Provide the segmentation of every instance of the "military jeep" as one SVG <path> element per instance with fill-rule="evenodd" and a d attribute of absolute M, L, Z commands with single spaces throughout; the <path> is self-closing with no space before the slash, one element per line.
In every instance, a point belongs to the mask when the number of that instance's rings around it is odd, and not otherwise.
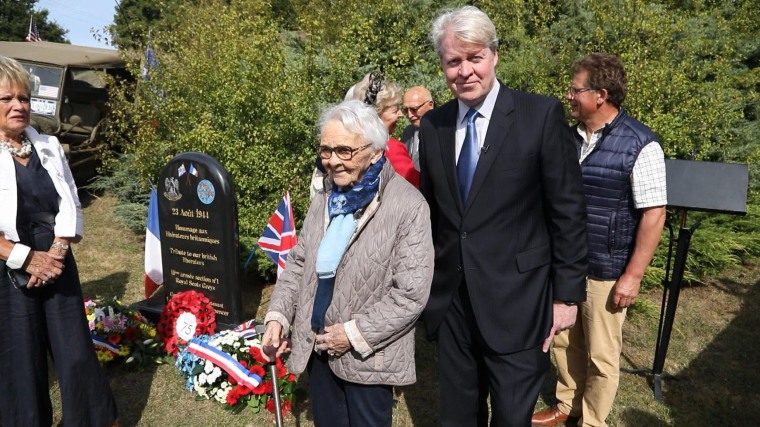
<path fill-rule="evenodd" d="M 50 42 L 0 42 L 0 54 L 17 60 L 32 74 L 31 91 L 31 125 L 41 133 L 57 136 L 69 158 L 69 163 L 78 180 L 94 176 L 96 161 L 100 152 L 108 147 L 103 134 L 108 112 L 108 75 L 125 75 L 125 65 L 116 50 L 105 49 Z"/>

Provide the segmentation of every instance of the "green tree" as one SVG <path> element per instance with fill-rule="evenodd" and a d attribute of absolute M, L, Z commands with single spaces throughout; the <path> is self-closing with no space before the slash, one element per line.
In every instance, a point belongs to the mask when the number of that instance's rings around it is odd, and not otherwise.
<path fill-rule="evenodd" d="M 126 86 L 113 97 L 114 129 L 127 136 L 119 143 L 135 162 L 129 166 L 143 178 L 154 177 L 171 157 L 183 151 L 203 151 L 217 158 L 231 173 L 237 186 L 242 240 L 249 245 L 256 239 L 285 190 L 290 189 L 297 219 L 303 218 L 308 202 L 308 185 L 314 159 L 314 126 L 321 107 L 341 100 L 346 90 L 367 72 L 377 69 L 406 87 L 422 83 L 430 88 L 438 105 L 451 98 L 427 35 L 431 21 L 443 7 L 461 5 L 463 1 L 403 0 L 377 0 L 372 2 L 304 0 L 184 0 L 157 2 L 158 18 L 149 24 L 160 65 L 149 82 L 138 81 L 135 87 Z M 625 104 L 631 113 L 658 132 L 668 157 L 750 163 L 752 172 L 751 212 L 757 212 L 760 154 L 760 37 L 760 2 L 747 0 L 648 1 L 644 0 L 483 0 L 470 2 L 489 13 L 501 37 L 497 75 L 507 86 L 563 98 L 570 81 L 569 68 L 574 60 L 593 51 L 608 51 L 622 57 L 629 75 L 629 92 Z M 693 242 L 692 273 L 714 272 L 737 261 L 744 253 L 760 254 L 760 220 L 707 216 Z M 661 254 L 649 282 L 656 282 L 664 264 Z M 151 2 L 122 0 L 122 7 L 141 4 L 148 8 Z M 134 63 L 131 70 L 139 76 L 140 63 Z"/>
<path fill-rule="evenodd" d="M 124 50 L 133 49 L 141 50 L 147 44 L 151 29 L 161 21 L 171 17 L 171 8 L 177 4 L 183 3 L 183 0 L 167 0 L 158 2 L 151 0 L 121 0 L 117 5 L 114 20 L 114 24 L 111 29 L 114 45 Z"/>
<path fill-rule="evenodd" d="M 118 145 L 134 155 L 134 165 L 140 176 L 156 178 L 163 165 L 175 155 L 185 151 L 202 151 L 218 159 L 232 175 L 237 191 L 241 240 L 249 245 L 256 240 L 272 211 L 287 188 L 300 195 L 308 186 L 314 150 L 313 131 L 317 105 L 312 103 L 314 90 L 299 78 L 299 61 L 286 61 L 287 51 L 280 33 L 265 1 L 251 1 L 229 4 L 224 1 L 209 0 L 196 5 L 177 5 L 174 12 L 178 22 L 192 22 L 196 24 L 169 28 L 155 25 L 152 36 L 159 63 L 149 82 L 139 82 L 134 88 L 126 85 L 113 97 L 115 130 L 124 137 Z M 305 197 L 298 197 L 295 204 L 296 211 L 303 216 L 306 205 Z M 133 72 L 139 75 L 139 64 L 134 64 Z"/>
<path fill-rule="evenodd" d="M 54 22 L 48 22 L 48 12 L 45 8 L 37 12 L 34 11 L 34 5 L 38 2 L 35 0 L 15 0 L 13 1 L 4 1 L 0 2 L 0 40 L 11 41 L 23 41 L 28 34 L 29 29 L 30 19 L 33 19 L 37 26 L 40 36 L 44 41 L 61 42 L 69 43 L 65 36 L 68 31 L 62 28 Z"/>

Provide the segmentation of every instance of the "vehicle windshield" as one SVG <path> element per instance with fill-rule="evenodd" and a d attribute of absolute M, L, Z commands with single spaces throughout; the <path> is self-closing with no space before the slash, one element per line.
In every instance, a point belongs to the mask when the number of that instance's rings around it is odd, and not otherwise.
<path fill-rule="evenodd" d="M 58 99 L 62 82 L 62 69 L 47 66 L 31 64 L 24 64 L 24 66 L 31 75 L 31 107 L 32 113 L 50 116 L 55 116 L 58 105 Z"/>

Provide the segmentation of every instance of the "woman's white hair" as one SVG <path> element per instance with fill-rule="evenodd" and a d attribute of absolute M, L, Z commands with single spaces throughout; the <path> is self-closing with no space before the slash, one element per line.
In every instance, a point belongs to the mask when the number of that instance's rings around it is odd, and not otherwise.
<path fill-rule="evenodd" d="M 389 136 L 387 128 L 378 115 L 373 107 L 368 105 L 361 101 L 355 100 L 348 100 L 328 108 L 322 112 L 318 123 L 319 135 L 321 140 L 323 131 L 327 123 L 335 121 L 341 124 L 348 132 L 359 136 L 374 148 L 374 150 L 385 150 Z"/>
<path fill-rule="evenodd" d="M 486 13 L 473 6 L 465 6 L 458 9 L 446 10 L 439 15 L 431 25 L 429 37 L 434 46 L 440 58 L 443 53 L 443 42 L 447 34 L 451 32 L 457 40 L 467 43 L 488 47 L 493 52 L 497 51 L 499 42 L 497 33 L 494 25 Z"/>

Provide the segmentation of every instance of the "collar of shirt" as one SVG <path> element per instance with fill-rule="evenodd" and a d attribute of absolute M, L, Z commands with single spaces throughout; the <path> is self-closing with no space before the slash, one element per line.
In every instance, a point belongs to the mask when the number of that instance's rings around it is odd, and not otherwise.
<path fill-rule="evenodd" d="M 586 127 L 584 123 L 580 123 L 577 127 L 577 131 L 582 139 L 579 143 L 580 147 L 579 162 L 582 162 L 594 149 L 599 141 L 601 140 L 605 126 L 592 132 L 590 140 L 587 138 Z"/>
<path fill-rule="evenodd" d="M 496 79 L 495 82 L 482 103 L 473 107 L 478 111 L 479 115 L 475 120 L 479 150 L 483 147 L 484 141 L 493 112 L 495 104 L 501 85 Z M 457 162 L 466 133 L 466 115 L 471 107 L 468 106 L 460 100 L 458 100 L 457 125 L 455 139 L 456 143 L 455 158 Z"/>

